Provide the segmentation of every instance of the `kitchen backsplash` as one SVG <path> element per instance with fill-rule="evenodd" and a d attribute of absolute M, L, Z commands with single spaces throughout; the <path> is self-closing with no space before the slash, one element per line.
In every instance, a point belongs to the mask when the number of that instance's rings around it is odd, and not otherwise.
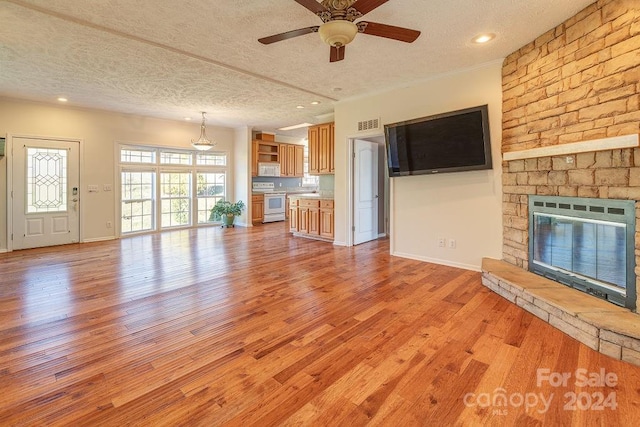
<path fill-rule="evenodd" d="M 334 175 L 320 175 L 319 178 L 319 191 L 324 192 L 332 192 L 334 191 L 335 183 Z"/>
<path fill-rule="evenodd" d="M 302 186 L 302 178 L 288 178 L 266 177 L 253 177 L 251 182 L 273 182 L 275 186 L 276 191 L 316 191 L 319 189 L 314 186 Z"/>

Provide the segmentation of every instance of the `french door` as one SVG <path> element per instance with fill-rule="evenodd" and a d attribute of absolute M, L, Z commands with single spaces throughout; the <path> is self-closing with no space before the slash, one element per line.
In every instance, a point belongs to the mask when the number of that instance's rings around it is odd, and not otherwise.
<path fill-rule="evenodd" d="M 12 202 L 12 249 L 22 249 L 75 243 L 79 241 L 80 218 L 79 141 L 67 141 L 14 137 L 13 141 Z"/>

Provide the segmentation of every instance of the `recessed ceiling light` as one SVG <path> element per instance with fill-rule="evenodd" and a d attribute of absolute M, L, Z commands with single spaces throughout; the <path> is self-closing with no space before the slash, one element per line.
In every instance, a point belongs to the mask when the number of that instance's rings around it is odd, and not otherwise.
<path fill-rule="evenodd" d="M 191 117 L 185 117 L 184 120 L 187 121 L 191 121 L 192 120 Z"/>
<path fill-rule="evenodd" d="M 313 101 L 312 100 L 311 105 L 317 105 L 321 103 L 318 101 Z"/>
<path fill-rule="evenodd" d="M 488 42 L 494 39 L 495 38 L 495 34 L 491 33 L 485 33 L 475 36 L 472 40 L 472 42 L 478 44 L 483 44 Z"/>
<path fill-rule="evenodd" d="M 299 105 L 295 108 L 300 109 L 304 109 L 305 107 L 301 105 Z"/>
<path fill-rule="evenodd" d="M 67 102 L 68 100 L 67 98 L 63 97 L 59 97 L 56 99 L 60 102 Z"/>

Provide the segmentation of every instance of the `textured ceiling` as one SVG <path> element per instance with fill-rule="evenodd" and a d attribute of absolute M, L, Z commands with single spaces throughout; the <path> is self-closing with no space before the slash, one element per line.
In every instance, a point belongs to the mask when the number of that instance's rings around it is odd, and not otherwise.
<path fill-rule="evenodd" d="M 292 0 L 0 0 L 0 95 L 49 102 L 60 96 L 67 96 L 71 105 L 178 120 L 189 117 L 199 120 L 199 111 L 208 111 L 207 123 L 233 127 L 246 125 L 267 131 L 303 122 L 320 123 L 332 112 L 334 101 L 377 91 L 502 58 L 587 6 L 592 0 L 391 0 L 366 15 L 365 20 L 421 30 L 421 36 L 412 45 L 360 33 L 347 47 L 345 61 L 329 63 L 329 49 L 315 33 L 268 45 L 257 43 L 258 38 L 286 31 L 321 24 L 319 18 Z M 481 31 L 498 34 L 493 42 L 485 46 L 473 45 L 469 40 Z"/>

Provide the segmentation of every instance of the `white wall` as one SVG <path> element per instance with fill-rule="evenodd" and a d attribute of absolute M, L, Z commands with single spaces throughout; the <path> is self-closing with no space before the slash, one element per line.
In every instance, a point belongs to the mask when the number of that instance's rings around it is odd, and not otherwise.
<path fill-rule="evenodd" d="M 113 192 L 102 192 L 103 184 L 115 184 L 115 144 L 119 142 L 133 143 L 181 148 L 190 148 L 190 140 L 199 137 L 199 121 L 189 122 L 156 119 L 145 117 L 37 103 L 10 99 L 0 97 L 0 136 L 5 134 L 80 139 L 83 145 L 83 166 L 81 173 L 82 218 L 83 222 L 82 236 L 83 240 L 96 240 L 113 237 L 116 228 L 106 229 L 106 222 L 111 221 L 116 224 L 115 214 L 116 202 L 119 194 L 116 187 Z M 0 243 L 0 250 L 7 249 L 7 196 L 6 191 L 7 157 L 0 158 Z M 228 152 L 231 165 L 234 157 L 234 129 L 207 126 L 207 137 L 217 142 L 217 150 Z M 228 177 L 230 198 L 234 196 L 233 179 L 234 169 L 230 168 Z M 98 185 L 101 191 L 97 193 L 87 193 L 88 184 Z"/>
<path fill-rule="evenodd" d="M 336 142 L 335 202 L 336 240 L 338 244 L 348 242 L 351 222 L 348 217 L 348 181 L 349 138 L 358 137 L 357 121 L 380 118 L 383 124 L 397 122 L 485 104 L 489 104 L 489 113 L 493 163 L 493 170 L 451 173 L 434 176 L 428 175 L 395 178 L 391 180 L 390 232 L 392 254 L 399 256 L 478 270 L 481 264 L 481 258 L 486 256 L 501 258 L 502 246 L 501 137 L 501 107 L 502 99 L 501 72 L 502 61 L 442 76 L 417 84 L 338 103 L 335 108 Z M 437 247 L 438 237 L 457 240 L 455 249 Z"/>
<path fill-rule="evenodd" d="M 248 226 L 252 226 L 251 215 L 251 172 L 249 167 L 251 156 L 252 131 L 250 127 L 235 128 L 234 141 L 233 185 L 234 192 L 230 199 L 234 201 L 242 200 L 246 206 L 241 217 L 236 219 L 236 224 Z"/>

